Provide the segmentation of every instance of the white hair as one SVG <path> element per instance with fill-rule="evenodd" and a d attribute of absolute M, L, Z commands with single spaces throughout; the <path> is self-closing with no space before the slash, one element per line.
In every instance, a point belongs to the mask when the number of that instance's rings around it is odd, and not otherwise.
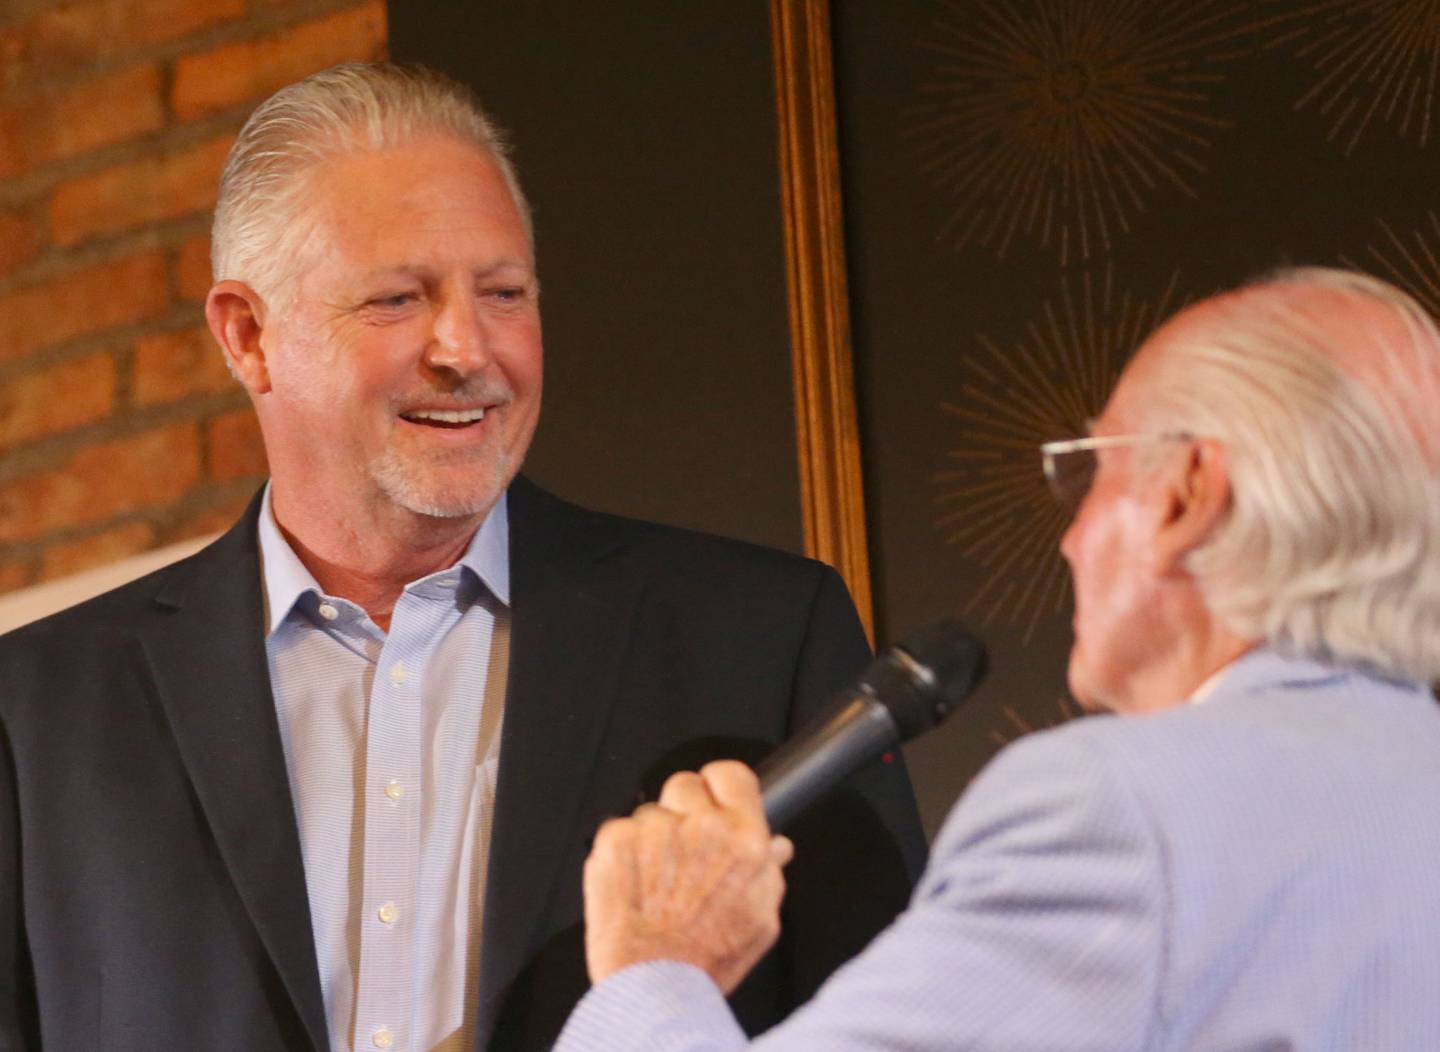
<path fill-rule="evenodd" d="M 508 156 L 508 145 L 502 132 L 489 120 L 468 88 L 430 69 L 386 63 L 350 63 L 326 69 L 278 91 L 253 111 L 231 150 L 222 176 L 212 231 L 212 264 L 216 280 L 235 279 L 247 282 L 265 295 L 275 295 L 297 263 L 294 243 L 286 235 L 295 227 L 291 221 L 307 185 L 304 175 L 316 164 L 340 154 L 394 148 L 428 135 L 447 136 L 472 145 L 492 157 L 501 172 L 532 239 L 530 211 Z"/>
<path fill-rule="evenodd" d="M 1206 322 L 1185 329 L 1166 347 L 1147 393 L 1148 426 L 1219 440 L 1224 446 L 1232 504 L 1221 526 L 1187 560 L 1208 608 L 1241 638 L 1267 641 L 1285 651 L 1333 661 L 1359 663 L 1416 681 L 1440 681 L 1440 339 L 1435 322 L 1413 298 L 1380 280 L 1350 271 L 1301 267 L 1277 273 L 1212 304 Z M 1336 324 L 1336 311 L 1314 310 L 1317 293 L 1333 306 L 1347 299 L 1355 325 Z"/>

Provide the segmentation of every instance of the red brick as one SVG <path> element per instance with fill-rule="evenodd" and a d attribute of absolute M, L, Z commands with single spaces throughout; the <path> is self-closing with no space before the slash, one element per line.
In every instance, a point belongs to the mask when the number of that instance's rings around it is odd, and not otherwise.
<path fill-rule="evenodd" d="M 41 227 L 28 214 L 18 211 L 0 212 L 0 276 L 7 274 L 35 256 L 39 250 L 41 239 Z"/>
<path fill-rule="evenodd" d="M 370 0 L 363 4 L 253 40 L 233 44 L 177 59 L 171 97 L 172 107 L 179 118 L 188 119 L 219 111 L 266 95 L 310 73 L 341 62 L 376 58 L 381 52 L 386 38 L 386 12 L 382 0 Z"/>
<path fill-rule="evenodd" d="M 154 530 L 149 524 L 142 522 L 131 522 L 78 540 L 48 547 L 42 555 L 40 578 L 46 580 L 68 576 L 98 566 L 112 563 L 148 550 L 154 546 Z"/>
<path fill-rule="evenodd" d="M 202 234 L 183 242 L 177 251 L 175 264 L 176 282 L 180 299 L 189 302 L 204 302 L 213 283 L 210 256 L 210 237 Z"/>
<path fill-rule="evenodd" d="M 27 559 L 0 562 L 0 593 L 12 591 L 32 583 L 34 579 L 34 566 L 31 560 Z"/>
<path fill-rule="evenodd" d="M 209 472 L 212 479 L 220 483 L 245 478 L 263 478 L 268 472 L 262 437 L 253 411 L 246 409 L 226 414 L 211 421 L 208 428 L 209 456 Z"/>
<path fill-rule="evenodd" d="M 0 297 L 0 360 L 18 359 L 42 347 L 155 316 L 167 308 L 168 298 L 164 255 L 158 251 L 146 251 L 116 261 L 61 275 Z"/>
<path fill-rule="evenodd" d="M 244 10 L 245 0 L 95 0 L 59 4 L 0 34 L 0 89 L 10 90 L 41 77 L 53 77 L 85 67 L 102 58 L 133 53 L 139 49 L 177 39 L 239 16 Z"/>
<path fill-rule="evenodd" d="M 112 355 L 105 353 L 25 373 L 0 385 L 0 448 L 7 448 L 48 435 L 58 433 L 104 418 L 115 407 L 116 371 Z"/>
<path fill-rule="evenodd" d="M 0 177 L 12 176 L 104 146 L 160 129 L 165 122 L 159 67 L 151 65 L 134 67 L 91 79 L 58 93 L 41 92 L 22 102 L 0 110 Z"/>
<path fill-rule="evenodd" d="M 134 398 L 138 405 L 145 406 L 175 401 L 191 396 L 226 390 L 234 383 L 227 369 L 221 352 L 205 325 L 193 328 L 174 332 L 158 333 L 144 337 L 137 342 L 135 351 Z"/>
<path fill-rule="evenodd" d="M 195 424 L 180 424 L 80 450 L 59 468 L 15 479 L 0 490 L 0 543 L 37 538 L 58 529 L 96 523 L 139 510 L 171 503 L 183 496 L 200 478 L 199 436 Z"/>
<path fill-rule="evenodd" d="M 219 176 L 234 136 L 228 134 L 177 153 L 148 158 L 59 184 L 52 197 L 50 211 L 52 236 L 59 245 L 71 245 L 99 235 L 111 234 L 167 219 L 211 209 L 216 199 Z"/>
<path fill-rule="evenodd" d="M 247 507 L 253 496 L 252 492 L 247 491 L 238 495 L 228 496 L 182 518 L 167 531 L 167 544 L 176 543 L 195 537 L 220 533 L 233 526 Z"/>

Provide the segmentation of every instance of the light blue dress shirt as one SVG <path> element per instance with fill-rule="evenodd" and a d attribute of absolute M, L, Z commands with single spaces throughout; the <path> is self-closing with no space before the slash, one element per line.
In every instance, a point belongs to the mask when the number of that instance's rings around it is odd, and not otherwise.
<path fill-rule="evenodd" d="M 406 585 L 394 609 L 388 635 L 356 604 L 324 593 L 277 528 L 267 488 L 258 526 L 268 620 L 266 649 L 291 791 L 296 810 L 320 977 L 333 1050 L 471 1051 L 482 914 L 508 658 L 509 620 L 508 518 L 503 494 L 456 565 Z"/>

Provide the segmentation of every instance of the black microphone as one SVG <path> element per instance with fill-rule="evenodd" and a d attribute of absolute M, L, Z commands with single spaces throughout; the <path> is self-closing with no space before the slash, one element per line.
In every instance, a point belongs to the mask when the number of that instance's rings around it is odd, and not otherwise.
<path fill-rule="evenodd" d="M 960 624 L 949 620 L 930 625 L 883 652 L 869 667 L 854 686 L 839 693 L 821 714 L 757 766 L 765 813 L 772 830 L 783 828 L 817 799 L 863 765 L 934 726 L 963 701 L 986 675 L 988 660 L 983 643 Z"/>

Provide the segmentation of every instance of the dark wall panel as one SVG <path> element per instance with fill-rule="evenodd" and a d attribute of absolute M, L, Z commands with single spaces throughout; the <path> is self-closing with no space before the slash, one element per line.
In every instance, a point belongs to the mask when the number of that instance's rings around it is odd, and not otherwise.
<path fill-rule="evenodd" d="M 1399 282 L 1440 308 L 1440 184 L 1434 178 L 1440 119 L 1431 43 L 1406 29 L 1416 4 L 1336 4 L 1324 0 L 832 0 L 852 313 L 878 629 L 883 642 L 941 615 L 959 615 L 981 628 L 994 653 L 992 680 L 952 724 L 906 750 L 932 831 L 973 774 L 1007 739 L 1072 715 L 1063 681 L 1072 606 L 1067 575 L 1054 550 L 1066 521 L 1043 488 L 1036 445 L 1082 432 L 1126 358 L 1156 322 L 1188 301 L 1283 262 L 1352 263 Z M 547 340 L 547 403 L 530 469 L 540 481 L 584 503 L 795 549 L 801 548 L 768 9 L 763 0 L 450 2 L 392 4 L 392 54 L 440 67 L 470 83 L 515 140 L 518 164 L 536 211 Z"/>
<path fill-rule="evenodd" d="M 798 551 L 803 543 L 798 495 L 768 10 L 763 0 L 631 0 L 619 5 L 580 0 L 529 0 L 519 3 L 408 0 L 390 5 L 392 57 L 435 66 L 472 85 L 498 123 L 510 130 L 520 174 L 535 211 L 547 358 L 545 407 L 527 470 L 540 482 L 589 506 L 675 523 Z"/>
<path fill-rule="evenodd" d="M 855 348 L 880 635 L 887 638 L 940 615 L 959 615 L 978 625 L 991 644 L 993 676 L 972 705 L 941 731 L 908 750 L 931 829 L 977 769 L 1008 739 L 1068 716 L 1065 669 L 1072 604 L 1067 575 L 1054 550 L 1067 521 L 1045 491 L 1037 448 L 1043 440 L 1076 436 L 1101 407 L 1117 370 L 1156 322 L 1185 303 L 1284 263 L 1347 263 L 1406 286 L 1433 310 L 1440 308 L 1440 184 L 1436 178 L 1440 131 L 1435 38 L 1420 33 L 1424 4 L 1339 4 L 1313 0 L 899 0 L 834 0 L 833 11 Z"/>

